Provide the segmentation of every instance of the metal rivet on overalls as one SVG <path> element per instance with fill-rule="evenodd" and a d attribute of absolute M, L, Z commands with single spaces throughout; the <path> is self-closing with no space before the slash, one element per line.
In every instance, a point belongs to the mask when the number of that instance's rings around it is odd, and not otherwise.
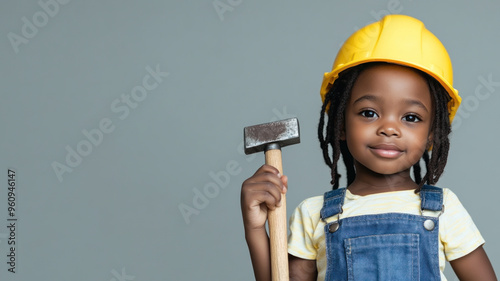
<path fill-rule="evenodd" d="M 425 223 L 423 224 L 425 229 L 429 231 L 432 231 L 434 229 L 435 225 L 435 223 L 431 220 L 429 219 L 423 222 Z"/>
<path fill-rule="evenodd" d="M 329 228 L 329 232 L 332 233 L 336 232 L 339 228 L 339 223 L 337 222 L 333 222 L 335 223 L 330 224 Z"/>

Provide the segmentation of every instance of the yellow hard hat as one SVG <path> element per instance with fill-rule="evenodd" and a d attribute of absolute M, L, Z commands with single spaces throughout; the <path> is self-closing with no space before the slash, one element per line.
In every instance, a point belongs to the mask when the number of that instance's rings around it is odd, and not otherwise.
<path fill-rule="evenodd" d="M 453 87 L 453 73 L 451 61 L 447 51 L 437 37 L 427 30 L 422 22 L 409 16 L 401 15 L 387 15 L 379 21 L 368 25 L 353 33 L 345 42 L 337 55 L 331 72 L 325 73 L 320 93 L 323 100 L 341 71 L 363 63 L 372 62 L 389 62 L 418 69 L 432 76 L 441 84 L 451 97 L 448 106 L 450 124 L 453 119 L 461 102 L 461 98 Z"/>

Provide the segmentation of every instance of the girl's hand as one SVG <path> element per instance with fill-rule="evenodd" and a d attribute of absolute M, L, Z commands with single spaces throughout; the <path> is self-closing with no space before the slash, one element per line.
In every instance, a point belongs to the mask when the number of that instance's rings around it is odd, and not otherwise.
<path fill-rule="evenodd" d="M 241 206 L 245 231 L 260 230 L 265 230 L 265 223 L 267 219 L 267 212 L 269 209 L 273 210 L 281 205 L 281 195 L 286 193 L 287 187 L 287 177 L 280 175 L 277 169 L 268 165 L 263 165 L 257 170 L 255 174 L 243 182 L 241 192 Z"/>

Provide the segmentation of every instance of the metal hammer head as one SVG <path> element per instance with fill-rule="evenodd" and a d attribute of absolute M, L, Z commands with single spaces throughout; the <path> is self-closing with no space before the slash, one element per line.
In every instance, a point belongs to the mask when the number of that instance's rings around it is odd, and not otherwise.
<path fill-rule="evenodd" d="M 244 132 L 245 154 L 249 154 L 270 149 L 269 146 L 274 146 L 278 145 L 278 148 L 298 143 L 300 142 L 299 129 L 299 125 L 297 117 L 289 119 L 245 127 Z"/>

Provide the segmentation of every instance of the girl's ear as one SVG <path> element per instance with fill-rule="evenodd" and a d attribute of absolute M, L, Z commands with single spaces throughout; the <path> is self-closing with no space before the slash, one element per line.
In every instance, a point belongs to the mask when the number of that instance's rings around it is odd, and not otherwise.
<path fill-rule="evenodd" d="M 431 132 L 428 137 L 426 148 L 428 151 L 433 145 L 433 133 Z"/>

